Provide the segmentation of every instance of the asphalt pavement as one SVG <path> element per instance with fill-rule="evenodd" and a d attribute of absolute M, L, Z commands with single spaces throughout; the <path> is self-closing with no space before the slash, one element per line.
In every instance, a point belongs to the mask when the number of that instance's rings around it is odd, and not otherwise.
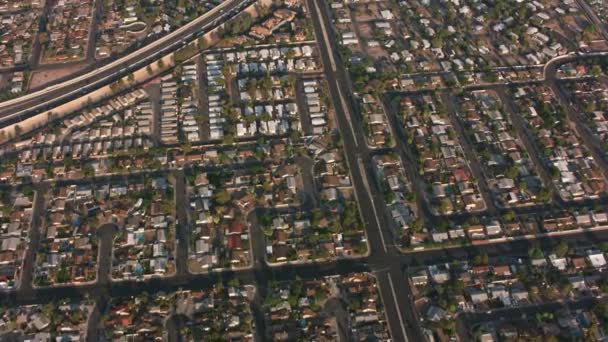
<path fill-rule="evenodd" d="M 241 10 L 256 0 L 230 0 L 230 2 L 222 5 L 224 10 L 211 12 L 203 18 L 199 19 L 160 39 L 120 59 L 120 63 L 111 60 L 109 65 L 99 67 L 88 73 L 62 83 L 48 87 L 40 91 L 11 100 L 0 103 L 0 123 L 4 126 L 17 121 L 21 121 L 38 113 L 79 97 L 94 90 L 110 84 L 134 71 L 146 66 L 157 59 L 174 51 L 197 39 L 203 32 L 207 32 L 220 25 L 230 18 L 239 14 Z"/>
<path fill-rule="evenodd" d="M 106 223 L 97 230 L 99 250 L 98 248 L 97 279 L 98 284 L 109 284 L 111 281 L 111 271 L 113 260 L 113 252 L 114 234 L 117 233 L 118 227 L 112 223 Z"/>
<path fill-rule="evenodd" d="M 28 249 L 26 251 L 22 266 L 22 271 L 18 286 L 17 287 L 20 294 L 27 296 L 31 294 L 33 290 L 34 270 L 34 265 L 36 261 L 36 255 L 40 241 L 41 235 L 41 228 L 45 215 L 45 196 L 47 189 L 47 185 L 42 184 L 35 187 L 35 197 L 33 203 L 32 221 L 30 229 L 28 233 L 29 239 Z"/>
<path fill-rule="evenodd" d="M 355 111 L 349 77 L 340 58 L 334 32 L 330 29 L 332 25 L 326 3 L 318 0 L 308 0 L 307 3 L 313 22 L 324 68 L 326 79 L 334 106 L 336 119 L 341 136 L 348 166 L 362 217 L 367 227 L 367 237 L 371 255 L 368 259 L 369 264 L 377 278 L 392 339 L 396 341 L 423 341 L 420 328 L 417 324 L 405 326 L 404 318 L 411 319 L 415 314 L 413 305 L 405 287 L 405 276 L 399 264 L 395 262 L 398 251 L 393 242 L 394 238 L 389 230 L 390 225 L 385 214 L 383 197 L 376 187 L 371 175 L 371 157 L 365 141 L 365 137 L 359 117 Z"/>
<path fill-rule="evenodd" d="M 370 255 L 359 259 L 342 259 L 326 263 L 292 264 L 270 267 L 265 261 L 265 244 L 261 233 L 252 216 L 252 247 L 253 265 L 249 269 L 191 274 L 187 271 L 188 244 L 186 184 L 183 170 L 174 171 L 177 230 L 177 273 L 173 276 L 151 279 L 145 282 L 130 280 L 112 283 L 101 274 L 109 274 L 107 263 L 111 263 L 111 243 L 104 242 L 111 236 L 109 229 L 100 231 L 100 275 L 97 282 L 80 286 L 66 285 L 49 288 L 35 288 L 31 286 L 33 266 L 40 236 L 39 229 L 44 212 L 44 197 L 38 194 L 35 202 L 30 248 L 26 254 L 21 286 L 17 290 L 8 292 L 0 298 L 0 302 L 13 304 L 42 303 L 65 297 L 76 298 L 89 297 L 95 299 L 97 303 L 104 303 L 111 297 L 132 295 L 144 291 L 150 292 L 205 288 L 222 281 L 237 279 L 244 283 L 255 283 L 258 288 L 253 310 L 259 334 L 263 336 L 263 314 L 260 306 L 270 279 L 289 281 L 297 277 L 309 278 L 356 272 L 370 272 L 376 276 L 391 335 L 394 341 L 425 341 L 424 336 L 418 323 L 419 319 L 413 304 L 406 276 L 407 267 L 422 266 L 439 262 L 472 257 L 481 253 L 491 256 L 506 255 L 526 255 L 530 247 L 538 245 L 549 248 L 561 240 L 581 244 L 607 240 L 608 231 L 591 233 L 587 232 L 560 237 L 545 237 L 530 241 L 509 241 L 505 243 L 418 251 L 414 253 L 401 254 L 395 245 L 390 222 L 386 214 L 382 194 L 373 178 L 371 159 L 372 154 L 367 147 L 360 117 L 356 113 L 348 74 L 338 53 L 338 47 L 326 2 L 319 0 L 306 0 L 312 19 L 331 97 L 334 101 L 335 115 L 362 218 L 365 223 Z M 72 87 L 54 89 L 30 102 L 26 101 L 4 113 L 46 103 L 55 96 L 80 87 L 87 90 L 86 84 L 107 77 L 115 79 L 123 66 L 116 66 Z M 404 134 L 397 128 L 398 150 L 405 161 L 411 161 L 412 156 L 408 154 Z M 168 42 L 167 46 L 190 39 L 198 28 L 193 29 Z M 348 335 L 344 327 L 344 313 L 337 312 L 340 335 Z M 545 76 L 554 77 L 557 63 L 545 69 Z M 395 117 L 387 113 L 394 128 L 400 127 Z M 204 27 L 220 16 L 216 15 L 205 21 Z M 537 208 L 522 209 L 517 213 L 534 212 Z M 44 194 L 47 185 L 43 183 L 37 190 Z M 305 179 L 308 187 L 314 187 L 314 180 Z M 127 67 L 125 72 L 139 66 L 135 62 Z M 237 8 L 243 2 L 236 2 L 228 8 Z M 157 52 L 140 55 L 145 59 Z M 334 302 L 327 309 L 335 309 Z M 415 169 L 408 169 L 410 174 L 415 173 Z"/>
<path fill-rule="evenodd" d="M 178 169 L 173 173 L 174 181 L 174 192 L 176 209 L 176 238 L 175 236 L 176 244 L 176 273 L 179 275 L 185 275 L 187 272 L 187 266 L 189 243 L 189 228 L 187 211 L 189 203 L 189 199 L 186 192 L 185 174 L 183 169 Z"/>

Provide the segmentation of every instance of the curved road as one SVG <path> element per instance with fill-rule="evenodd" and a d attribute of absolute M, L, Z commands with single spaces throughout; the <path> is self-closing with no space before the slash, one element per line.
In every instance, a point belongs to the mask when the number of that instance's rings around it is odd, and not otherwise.
<path fill-rule="evenodd" d="M 236 16 L 245 8 L 255 2 L 255 0 L 227 0 L 200 17 L 162 38 L 128 55 L 95 70 L 75 78 L 17 98 L 0 103 L 0 124 L 3 126 L 20 121 L 34 114 L 51 108 L 57 105 L 82 96 L 129 74 L 182 47 L 225 22 L 230 18 Z"/>

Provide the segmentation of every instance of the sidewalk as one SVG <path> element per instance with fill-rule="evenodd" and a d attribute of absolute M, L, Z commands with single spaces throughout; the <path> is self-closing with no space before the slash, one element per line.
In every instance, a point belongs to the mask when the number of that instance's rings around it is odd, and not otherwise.
<path fill-rule="evenodd" d="M 413 248 L 409 250 L 400 249 L 403 254 L 413 254 L 421 251 L 442 250 L 456 249 L 474 246 L 499 244 L 506 242 L 533 240 L 550 237 L 556 237 L 602 231 L 608 230 L 608 225 L 603 225 L 590 228 L 580 228 L 569 230 L 553 232 L 532 234 L 513 237 L 507 237 L 483 240 L 475 242 L 469 242 L 465 244 L 446 245 L 434 247 L 428 247 L 422 246 Z"/>

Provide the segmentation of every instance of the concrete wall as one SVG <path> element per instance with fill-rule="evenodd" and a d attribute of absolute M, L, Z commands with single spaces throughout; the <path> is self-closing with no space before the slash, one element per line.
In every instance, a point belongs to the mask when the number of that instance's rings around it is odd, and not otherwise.
<path fill-rule="evenodd" d="M 15 137 L 16 133 L 16 127 L 19 127 L 20 134 L 26 134 L 31 132 L 46 125 L 52 120 L 57 120 L 83 109 L 88 105 L 92 103 L 98 103 L 108 99 L 114 95 L 121 89 L 114 90 L 109 86 L 105 86 L 74 100 L 73 100 L 49 110 L 41 113 L 15 124 L 5 127 L 0 130 L 0 143 L 4 143 Z M 134 72 L 135 84 L 142 83 L 155 77 L 163 71 L 158 68 L 157 61 L 150 65 L 152 72 L 148 72 L 147 67 L 142 68 Z M 224 23 L 203 36 L 210 46 L 217 43 L 219 40 L 217 33 L 219 28 L 224 26 Z M 272 5 L 272 0 L 260 0 L 248 7 L 244 11 L 250 13 L 254 18 L 258 15 L 255 9 L 256 4 L 267 6 Z M 165 68 L 169 68 L 174 66 L 174 55 L 173 53 L 162 58 Z M 129 79 L 125 76 L 122 80 L 125 85 L 129 84 Z"/>

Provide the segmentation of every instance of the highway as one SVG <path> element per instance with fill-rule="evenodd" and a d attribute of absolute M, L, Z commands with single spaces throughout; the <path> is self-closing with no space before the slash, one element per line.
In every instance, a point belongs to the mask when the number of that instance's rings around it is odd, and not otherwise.
<path fill-rule="evenodd" d="M 144 67 L 180 48 L 237 15 L 245 8 L 255 2 L 255 0 L 227 0 L 200 17 L 169 34 L 119 59 L 97 69 L 59 84 L 10 100 L 0 103 L 0 128 L 21 121 L 33 115 L 52 108 L 58 105 L 77 98 L 102 87 L 110 84 L 134 71 Z"/>

